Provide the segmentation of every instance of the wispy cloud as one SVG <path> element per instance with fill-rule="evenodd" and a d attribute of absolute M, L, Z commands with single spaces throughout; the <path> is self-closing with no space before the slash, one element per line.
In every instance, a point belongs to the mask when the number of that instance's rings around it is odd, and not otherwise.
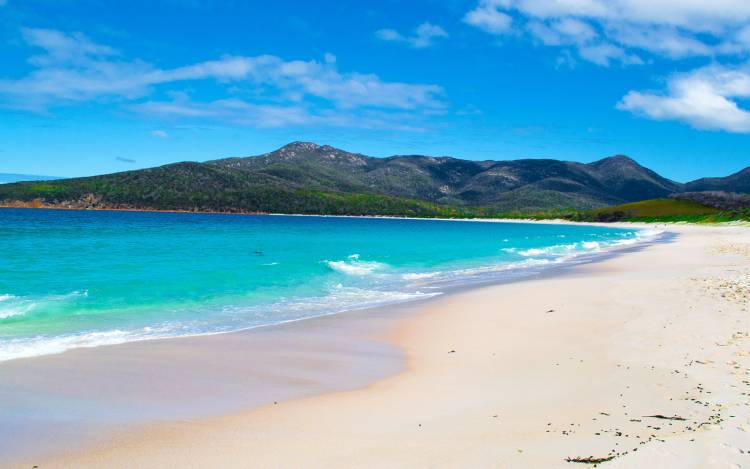
<path fill-rule="evenodd" d="M 150 132 L 151 136 L 162 139 L 166 139 L 169 138 L 169 133 L 163 130 L 154 130 Z"/>
<path fill-rule="evenodd" d="M 305 104 L 280 105 L 276 104 L 258 104 L 234 98 L 209 101 L 196 101 L 183 94 L 177 94 L 173 99 L 164 101 L 149 101 L 134 105 L 132 109 L 143 114 L 163 118 L 195 120 L 209 120 L 244 126 L 263 128 L 275 128 L 289 126 L 319 126 L 401 130 L 408 131 L 419 131 L 424 130 L 413 113 L 405 112 L 396 113 L 367 109 L 359 109 L 355 111 L 340 109 L 328 109 L 313 111 Z"/>
<path fill-rule="evenodd" d="M 740 107 L 738 100 L 750 98 L 750 70 L 746 67 L 724 67 L 715 65 L 702 68 L 686 73 L 673 76 L 668 82 L 666 92 L 647 92 L 631 91 L 616 105 L 619 109 L 632 112 L 654 120 L 672 120 L 684 122 L 696 128 L 711 130 L 720 130 L 739 133 L 750 133 L 750 112 Z"/>
<path fill-rule="evenodd" d="M 115 160 L 119 162 L 130 164 L 134 164 L 136 161 L 136 160 L 128 158 L 122 157 L 116 157 Z"/>
<path fill-rule="evenodd" d="M 500 0 L 481 0 L 475 8 L 466 13 L 464 17 L 464 22 L 480 29 L 488 33 L 497 35 L 509 32 L 512 28 L 513 18 L 507 13 L 500 10 L 507 2 Z"/>
<path fill-rule="evenodd" d="M 375 32 L 375 36 L 384 41 L 405 43 L 414 48 L 425 48 L 434 45 L 436 39 L 445 38 L 449 37 L 448 33 L 440 26 L 432 24 L 428 22 L 424 22 L 417 27 L 412 35 L 404 35 L 393 29 L 381 29 Z"/>
<path fill-rule="evenodd" d="M 626 65 L 639 65 L 645 63 L 639 56 L 627 53 L 624 49 L 611 43 L 604 42 L 596 44 L 580 46 L 578 50 L 579 54 L 582 58 L 598 65 L 607 66 L 614 61 Z"/>
<path fill-rule="evenodd" d="M 539 0 L 480 0 L 476 7 L 465 14 L 465 22 L 493 35 L 525 34 L 545 45 L 576 51 L 581 58 L 605 66 L 615 61 L 626 65 L 643 63 L 642 53 L 672 59 L 680 59 L 685 57 L 735 55 L 750 52 L 750 2 L 731 0 L 719 0 L 711 2 L 662 0 L 589 0 L 581 1 Z"/>
<path fill-rule="evenodd" d="M 186 118 L 191 119 L 204 118 L 246 126 L 263 127 L 281 127 L 291 125 L 302 125 L 314 122 L 316 117 L 311 114 L 306 109 L 300 106 L 262 105 L 250 103 L 239 99 L 225 99 L 205 102 L 195 101 L 186 96 L 179 96 L 174 99 L 166 101 L 149 101 L 137 105 L 133 108 L 142 113 L 161 117 Z"/>
<path fill-rule="evenodd" d="M 344 73 L 338 70 L 335 57 L 327 53 L 323 61 L 286 60 L 272 55 L 248 56 L 228 56 L 169 69 L 159 68 L 143 60 L 125 58 L 122 53 L 108 46 L 96 43 L 83 34 L 28 28 L 22 31 L 25 43 L 42 52 L 29 57 L 30 73 L 18 79 L 0 79 L 0 105 L 40 112 L 53 108 L 89 101 L 116 101 L 133 102 L 132 107 L 177 115 L 206 116 L 240 114 L 239 108 L 249 115 L 259 116 L 258 122 L 277 125 L 335 122 L 337 113 L 346 116 L 356 109 L 383 112 L 434 112 L 445 107 L 442 88 L 436 85 L 385 81 L 373 74 L 353 72 Z M 201 104 L 153 100 L 142 101 L 157 92 L 180 92 L 173 88 L 181 82 L 211 80 L 225 90 L 227 98 Z M 243 95 L 255 96 L 251 101 L 236 98 Z M 249 124 L 253 119 L 242 119 Z"/>

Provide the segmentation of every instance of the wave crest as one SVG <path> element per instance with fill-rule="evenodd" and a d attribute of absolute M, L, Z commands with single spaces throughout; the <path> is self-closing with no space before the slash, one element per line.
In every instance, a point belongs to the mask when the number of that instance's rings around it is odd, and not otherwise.
<path fill-rule="evenodd" d="M 326 265 L 333 270 L 347 275 L 364 276 L 372 274 L 376 271 L 385 269 L 388 265 L 386 264 L 374 261 L 361 261 L 359 254 L 352 254 L 344 261 L 325 261 Z"/>
<path fill-rule="evenodd" d="M 43 305 L 58 302 L 62 302 L 81 297 L 89 296 L 87 291 L 80 292 L 76 291 L 62 295 L 51 295 L 37 298 L 29 297 L 23 297 L 10 294 L 0 294 L 0 320 L 2 320 L 25 315 Z"/>
<path fill-rule="evenodd" d="M 0 320 L 22 315 L 33 309 L 35 303 L 9 294 L 0 295 Z"/>
<path fill-rule="evenodd" d="M 544 247 L 542 248 L 534 248 L 518 251 L 517 253 L 523 257 L 544 256 L 553 256 L 566 254 L 578 249 L 578 243 L 572 243 L 570 244 L 562 244 Z"/>

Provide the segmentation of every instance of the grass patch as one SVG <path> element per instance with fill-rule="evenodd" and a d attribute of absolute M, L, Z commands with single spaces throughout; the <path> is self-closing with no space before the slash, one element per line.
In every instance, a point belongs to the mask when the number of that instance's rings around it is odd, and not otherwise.
<path fill-rule="evenodd" d="M 614 222 L 619 221 L 648 222 L 679 222 L 702 223 L 715 223 L 740 220 L 750 220 L 750 210 L 727 211 L 704 205 L 693 201 L 680 199 L 664 198 L 631 203 L 580 212 L 566 218 L 577 221 Z"/>

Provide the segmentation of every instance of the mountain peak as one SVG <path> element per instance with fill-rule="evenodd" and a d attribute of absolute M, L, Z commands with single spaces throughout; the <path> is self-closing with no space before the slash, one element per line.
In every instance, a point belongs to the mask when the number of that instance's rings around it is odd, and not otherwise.
<path fill-rule="evenodd" d="M 725 177 L 713 177 L 703 178 L 686 183 L 686 190 L 691 192 L 708 191 L 718 191 L 742 193 L 746 193 L 750 192 L 750 166 L 737 172 Z"/>
<path fill-rule="evenodd" d="M 322 146 L 312 142 L 298 141 L 294 141 L 280 148 L 278 151 L 307 151 L 316 150 Z"/>
<path fill-rule="evenodd" d="M 633 159 L 626 155 L 619 154 L 607 157 L 606 157 L 591 163 L 591 165 L 598 166 L 609 165 L 613 164 L 635 166 L 639 167 L 642 166 Z"/>
<path fill-rule="evenodd" d="M 634 201 L 662 197 L 681 190 L 681 185 L 659 175 L 651 170 L 642 166 L 630 157 L 619 154 L 593 162 L 588 165 L 597 173 L 601 183 L 605 185 L 608 191 L 617 195 L 625 200 Z"/>

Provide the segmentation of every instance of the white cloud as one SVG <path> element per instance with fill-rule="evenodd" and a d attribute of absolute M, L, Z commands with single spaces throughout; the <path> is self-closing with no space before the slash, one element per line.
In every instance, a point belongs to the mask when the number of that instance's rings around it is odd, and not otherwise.
<path fill-rule="evenodd" d="M 468 12 L 464 17 L 464 22 L 492 34 L 503 34 L 511 30 L 512 26 L 512 17 L 508 14 L 499 10 L 499 8 L 507 8 L 510 2 L 506 0 L 481 0 L 478 6 L 474 9 Z"/>
<path fill-rule="evenodd" d="M 391 29 L 381 29 L 377 31 L 376 30 L 375 35 L 380 39 L 386 41 L 404 41 L 407 39 L 395 30 Z"/>
<path fill-rule="evenodd" d="M 165 87 L 188 81 L 211 80 L 221 86 L 231 87 L 234 93 L 255 95 L 273 103 L 246 103 L 254 113 L 264 117 L 260 121 L 295 123 L 305 119 L 312 120 L 309 115 L 292 107 L 278 106 L 279 101 L 301 102 L 309 99 L 330 112 L 359 108 L 378 109 L 385 111 L 430 111 L 444 108 L 440 86 L 383 81 L 375 74 L 343 73 L 337 69 L 335 56 L 326 53 L 323 62 L 295 60 L 288 61 L 276 56 L 229 56 L 169 69 L 158 68 L 144 61 L 124 59 L 119 52 L 107 46 L 98 44 L 79 33 L 66 34 L 58 31 L 38 29 L 23 29 L 23 36 L 27 44 L 44 52 L 28 59 L 32 69 L 26 76 L 16 79 L 0 79 L 0 101 L 4 106 L 40 111 L 59 106 L 94 100 L 139 100 Z M 231 108 L 235 100 L 217 100 L 213 108 Z"/>
<path fill-rule="evenodd" d="M 684 74 L 676 75 L 669 80 L 665 93 L 631 91 L 617 104 L 618 109 L 629 111 L 655 120 L 674 120 L 687 123 L 696 128 L 711 130 L 721 130 L 740 133 L 750 133 L 750 112 L 740 107 L 736 100 L 750 98 L 750 71 L 746 68 L 736 68 L 716 66 L 709 66 Z"/>
<path fill-rule="evenodd" d="M 606 21 L 625 21 L 638 24 L 653 24 L 677 26 L 691 31 L 714 32 L 724 29 L 728 25 L 738 25 L 750 20 L 750 4 L 743 0 L 715 0 L 711 1 L 699 0 L 499 0 L 494 0 L 497 7 L 516 10 L 525 15 L 544 19 L 567 17 L 575 17 Z"/>
<path fill-rule="evenodd" d="M 382 111 L 368 110 L 347 111 L 321 110 L 314 112 L 304 105 L 289 105 L 257 104 L 234 98 L 203 102 L 191 100 L 187 95 L 177 94 L 174 99 L 167 101 L 149 101 L 132 106 L 135 111 L 160 118 L 209 119 L 236 125 L 263 128 L 274 128 L 295 125 L 300 126 L 321 125 L 325 126 L 414 131 L 422 130 L 418 124 L 410 124 L 416 117 L 411 113 L 383 113 Z"/>
<path fill-rule="evenodd" d="M 46 55 L 32 56 L 29 61 L 34 65 L 41 66 L 62 62 L 80 63 L 94 57 L 110 56 L 117 55 L 116 51 L 110 47 L 94 43 L 80 33 L 65 34 L 59 31 L 46 29 L 22 28 L 22 36 L 27 44 L 44 50 Z"/>
<path fill-rule="evenodd" d="M 618 25 L 610 29 L 610 36 L 617 42 L 627 47 L 631 47 L 649 51 L 669 58 L 676 59 L 695 56 L 711 56 L 715 50 L 709 45 L 673 27 L 651 26 L 647 27 L 631 25 Z"/>
<path fill-rule="evenodd" d="M 562 18 L 564 19 L 553 21 L 552 26 L 557 32 L 573 41 L 577 43 L 584 43 L 596 39 L 597 35 L 596 31 L 590 24 L 573 18 Z"/>
<path fill-rule="evenodd" d="M 597 33 L 589 24 L 572 18 L 566 18 L 547 23 L 536 20 L 532 20 L 527 24 L 527 28 L 532 34 L 546 45 L 552 45 L 557 46 L 561 45 L 584 44 L 591 42 L 597 38 Z"/>
<path fill-rule="evenodd" d="M 163 130 L 154 130 L 150 132 L 151 136 L 162 139 L 166 139 L 169 138 L 169 133 Z"/>
<path fill-rule="evenodd" d="M 644 63 L 638 56 L 626 53 L 624 49 L 609 43 L 599 43 L 594 45 L 588 45 L 579 47 L 578 52 L 581 57 L 589 61 L 602 66 L 609 66 L 611 62 L 618 61 L 625 65 L 636 65 Z"/>
<path fill-rule="evenodd" d="M 513 32 L 526 32 L 546 45 L 567 48 L 578 52 L 580 57 L 605 66 L 615 60 L 627 64 L 642 63 L 636 50 L 673 59 L 702 56 L 736 55 L 750 52 L 750 2 L 743 0 L 716 0 L 711 2 L 703 0 L 480 0 L 476 7 L 465 15 L 465 21 L 491 34 L 507 34 Z M 614 54 L 616 47 L 623 52 Z"/>
<path fill-rule="evenodd" d="M 405 36 L 393 29 L 383 29 L 376 31 L 375 35 L 380 39 L 385 41 L 406 43 L 414 48 L 424 48 L 432 46 L 437 38 L 447 38 L 449 35 L 442 27 L 426 22 L 419 25 L 415 30 L 413 35 L 409 36 Z"/>
<path fill-rule="evenodd" d="M 195 102 L 185 96 L 181 96 L 176 99 L 169 101 L 150 101 L 135 105 L 134 109 L 142 113 L 164 117 L 207 118 L 240 125 L 245 125 L 257 127 L 279 127 L 296 124 L 311 124 L 315 119 L 307 110 L 299 106 L 261 105 L 249 103 L 238 99 L 225 99 L 206 102 Z"/>
<path fill-rule="evenodd" d="M 677 60 L 694 57 L 708 57 L 715 63 L 720 57 L 744 64 L 750 52 L 750 0 L 479 0 L 474 9 L 466 14 L 464 21 L 493 35 L 529 36 L 541 44 L 561 49 L 557 64 L 571 66 L 575 63 L 573 56 L 603 66 L 644 64 L 658 58 Z M 742 107 L 750 97 L 750 66 L 728 66 L 713 65 L 670 77 L 665 92 L 631 91 L 617 104 L 617 108 L 656 120 L 675 120 L 703 129 L 750 133 L 750 110 Z"/>

